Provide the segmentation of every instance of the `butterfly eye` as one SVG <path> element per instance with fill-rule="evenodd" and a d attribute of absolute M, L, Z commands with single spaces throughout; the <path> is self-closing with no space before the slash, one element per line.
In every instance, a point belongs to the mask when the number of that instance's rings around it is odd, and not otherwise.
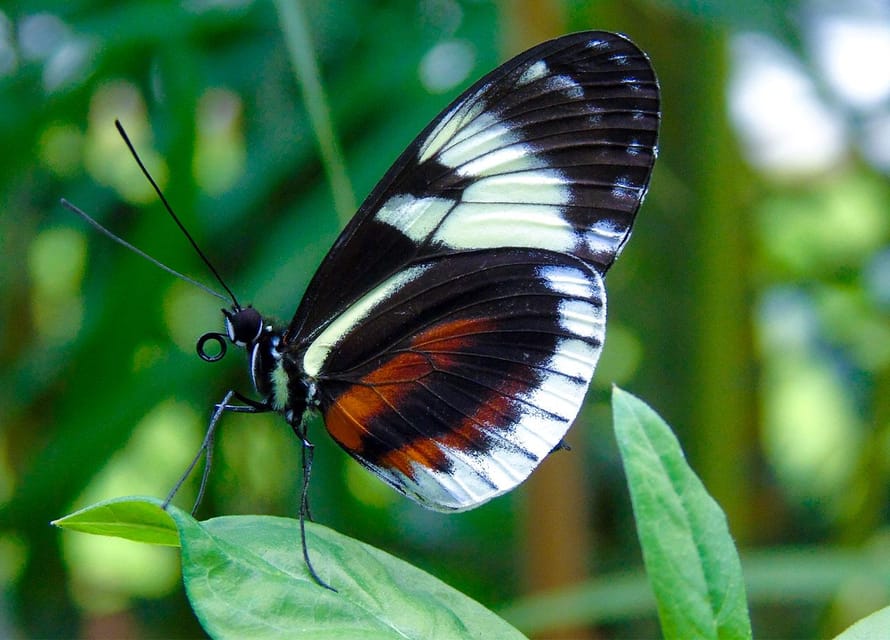
<path fill-rule="evenodd" d="M 263 325 L 263 319 L 260 313 L 251 307 L 239 309 L 234 313 L 224 310 L 226 331 L 230 340 L 238 346 L 245 346 L 256 341 L 262 333 Z"/>

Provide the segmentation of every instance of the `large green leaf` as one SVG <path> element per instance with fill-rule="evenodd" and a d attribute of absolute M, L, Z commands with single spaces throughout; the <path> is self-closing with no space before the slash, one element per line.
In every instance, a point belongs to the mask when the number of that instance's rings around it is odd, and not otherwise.
<path fill-rule="evenodd" d="M 314 567 L 337 592 L 321 587 L 310 578 L 300 551 L 299 523 L 295 520 L 265 516 L 220 517 L 200 523 L 173 505 L 163 510 L 159 500 L 148 498 L 127 498 L 100 503 L 54 522 L 59 526 L 85 532 L 169 545 L 177 535 L 182 547 L 183 578 L 190 603 L 206 631 L 215 638 L 274 638 L 298 636 L 302 638 L 523 638 L 519 632 L 479 604 L 426 573 L 382 551 L 310 522 L 305 529 Z"/>
<path fill-rule="evenodd" d="M 628 479 L 635 518 L 649 580 L 655 596 L 663 633 L 666 638 L 748 639 L 752 636 L 740 563 L 724 514 L 688 465 L 678 442 L 666 423 L 642 401 L 616 387 L 612 397 L 615 431 Z"/>
<path fill-rule="evenodd" d="M 890 607 L 886 607 L 858 621 L 835 638 L 835 640 L 883 640 L 887 638 L 890 627 Z"/>

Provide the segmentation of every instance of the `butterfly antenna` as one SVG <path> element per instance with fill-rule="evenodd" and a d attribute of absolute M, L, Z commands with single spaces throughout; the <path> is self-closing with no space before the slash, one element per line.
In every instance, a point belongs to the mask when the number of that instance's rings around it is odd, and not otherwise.
<path fill-rule="evenodd" d="M 174 276 L 197 287 L 210 294 L 226 302 L 229 300 L 226 296 L 191 278 L 169 267 L 121 238 L 113 233 L 80 209 L 65 199 L 61 199 L 62 206 L 77 214 L 92 226 L 112 240 Z"/>
<path fill-rule="evenodd" d="M 235 295 L 225 282 L 209 259 L 201 249 L 187 229 L 175 213 L 158 185 L 146 168 L 138 154 L 119 120 L 115 119 L 115 125 L 118 131 L 144 175 L 151 185 L 169 214 L 185 236 L 201 259 L 209 269 L 213 275 L 230 297 L 236 310 L 242 308 Z"/>

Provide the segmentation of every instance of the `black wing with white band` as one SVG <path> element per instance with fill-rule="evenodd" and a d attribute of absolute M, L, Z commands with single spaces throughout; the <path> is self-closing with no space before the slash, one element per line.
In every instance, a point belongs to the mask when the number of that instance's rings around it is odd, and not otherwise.
<path fill-rule="evenodd" d="M 586 32 L 543 43 L 499 67 L 468 89 L 417 137 L 373 191 L 320 266 L 284 338 L 288 373 L 317 382 L 318 400 L 329 432 L 345 450 L 401 491 L 433 509 L 466 510 L 514 487 L 559 443 L 579 411 L 601 350 L 605 324 L 605 291 L 602 278 L 626 242 L 649 181 L 655 157 L 660 113 L 658 84 L 647 57 L 625 37 L 605 32 Z"/>

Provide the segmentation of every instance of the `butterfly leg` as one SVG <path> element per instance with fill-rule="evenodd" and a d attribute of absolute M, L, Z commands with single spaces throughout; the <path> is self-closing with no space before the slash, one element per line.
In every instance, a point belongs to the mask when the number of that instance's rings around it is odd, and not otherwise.
<path fill-rule="evenodd" d="M 225 410 L 234 412 L 249 413 L 260 413 L 272 411 L 274 409 L 267 403 L 254 400 L 236 391 L 232 391 L 229 397 L 233 397 L 243 404 L 241 405 L 228 404 L 227 399 L 214 406 L 218 408 L 221 407 Z"/>
<path fill-rule="evenodd" d="M 306 426 L 302 419 L 299 424 L 293 424 L 292 427 L 294 431 L 301 443 L 301 457 L 302 475 L 301 498 L 300 511 L 301 519 L 304 517 L 310 521 L 313 521 L 308 496 L 308 488 L 314 456 L 314 444 L 308 440 Z"/>
<path fill-rule="evenodd" d="M 199 490 L 191 514 L 195 514 L 203 498 L 212 465 L 213 447 L 216 427 L 224 411 L 255 413 L 270 411 L 271 407 L 265 404 L 252 400 L 233 390 L 226 393 L 221 402 L 216 404 L 203 441 L 199 450 L 185 471 L 177 481 L 167 496 L 163 504 L 164 509 L 168 506 L 177 492 L 191 474 L 201 458 L 206 457 Z M 243 405 L 229 404 L 233 397 L 246 404 Z"/>
<path fill-rule="evenodd" d="M 302 482 L 299 515 L 301 542 L 304 561 L 311 576 L 317 584 L 334 592 L 338 591 L 321 579 L 315 570 L 310 559 L 305 531 L 305 520 L 312 520 L 309 504 L 308 491 L 314 453 L 314 444 L 308 440 L 305 420 L 301 419 L 299 423 L 292 423 L 292 429 L 300 440 L 302 448 Z"/>

